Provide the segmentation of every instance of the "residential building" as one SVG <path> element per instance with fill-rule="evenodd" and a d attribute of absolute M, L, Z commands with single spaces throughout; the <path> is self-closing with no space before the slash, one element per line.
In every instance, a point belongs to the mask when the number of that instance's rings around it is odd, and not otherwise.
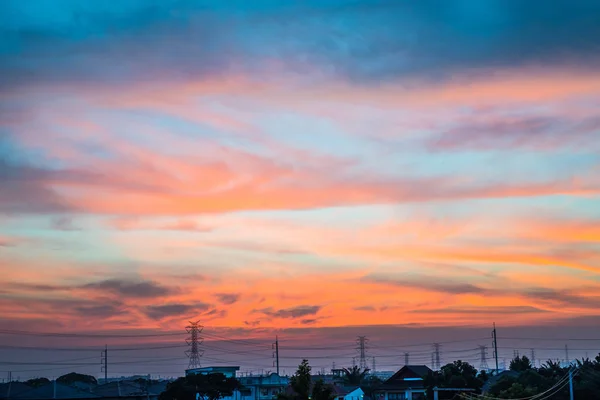
<path fill-rule="evenodd" d="M 53 381 L 49 383 L 38 387 L 31 387 L 22 383 L 16 382 L 0 385 L 0 400 L 73 400 L 86 399 L 109 400 L 157 400 L 159 396 L 166 388 L 166 382 L 153 382 L 149 384 L 132 381 L 120 381 L 112 382 L 102 385 L 79 385 L 79 382 L 72 385 L 66 385 Z"/>
<path fill-rule="evenodd" d="M 210 367 L 206 367 L 191 369 L 187 369 L 185 372 L 186 376 L 189 375 L 196 375 L 194 374 L 205 375 L 219 373 L 223 374 L 227 378 L 236 378 L 237 372 L 241 368 L 238 366 L 212 366 Z"/>
<path fill-rule="evenodd" d="M 335 400 L 364 400 L 364 394 L 363 390 L 359 387 L 346 387 L 336 385 L 332 386 L 333 390 L 334 390 Z"/>
<path fill-rule="evenodd" d="M 425 365 L 406 365 L 378 387 L 374 397 L 379 400 L 426 400 L 426 389 L 424 379 L 433 371 Z"/>
<path fill-rule="evenodd" d="M 271 400 L 276 398 L 279 394 L 284 392 L 289 383 L 289 378 L 280 376 L 275 373 L 270 373 L 272 374 L 257 376 L 247 376 L 239 378 L 240 383 L 244 386 L 243 394 L 245 398 L 249 398 L 253 400 Z"/>

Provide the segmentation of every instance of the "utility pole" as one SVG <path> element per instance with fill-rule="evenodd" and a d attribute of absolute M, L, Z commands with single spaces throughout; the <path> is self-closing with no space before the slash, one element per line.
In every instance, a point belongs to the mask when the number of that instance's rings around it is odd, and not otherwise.
<path fill-rule="evenodd" d="M 101 371 L 104 371 L 105 379 L 104 383 L 106 383 L 108 382 L 107 373 L 107 351 L 108 353 L 107 345 L 105 345 L 105 349 L 102 352 L 101 365 L 102 363 Z"/>
<path fill-rule="evenodd" d="M 275 357 L 276 370 L 278 377 L 279 375 L 279 351 L 278 342 L 278 338 L 276 335 L 276 340 L 272 347 L 275 351 L 273 355 L 274 359 Z"/>
<path fill-rule="evenodd" d="M 151 382 L 151 376 L 152 375 L 148 374 L 148 377 L 146 389 L 147 400 L 150 400 L 149 390 Z"/>
<path fill-rule="evenodd" d="M 573 382 L 572 379 L 572 370 L 570 367 L 569 372 L 569 382 L 570 396 L 570 400 L 574 400 Z"/>
<path fill-rule="evenodd" d="M 500 373 L 499 372 L 498 359 L 497 340 L 497 335 L 495 323 L 494 322 L 493 327 L 492 336 L 493 340 L 494 354 L 496 370 L 496 374 Z"/>
<path fill-rule="evenodd" d="M 405 365 L 409 365 L 409 354 L 410 353 L 406 352 L 404 354 L 405 361 Z"/>
<path fill-rule="evenodd" d="M 190 320 L 190 325 L 186 327 L 186 331 L 191 335 L 185 342 L 190 346 L 190 349 L 185 352 L 189 359 L 188 369 L 200 368 L 201 364 L 200 362 L 200 358 L 203 354 L 203 351 L 199 349 L 199 345 L 202 344 L 203 340 L 199 335 L 203 328 L 204 327 L 199 325 L 200 321 L 192 322 Z"/>

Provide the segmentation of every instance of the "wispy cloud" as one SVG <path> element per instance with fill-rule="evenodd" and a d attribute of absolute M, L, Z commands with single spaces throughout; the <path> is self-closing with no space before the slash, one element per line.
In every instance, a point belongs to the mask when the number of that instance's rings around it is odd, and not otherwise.
<path fill-rule="evenodd" d="M 307 305 L 298 306 L 284 309 L 276 309 L 268 308 L 257 310 L 255 311 L 270 317 L 279 318 L 290 318 L 294 319 L 317 314 L 321 309 L 323 307 L 316 305 L 311 306 Z"/>
<path fill-rule="evenodd" d="M 145 314 L 149 317 L 156 320 L 173 317 L 178 317 L 185 318 L 206 310 L 211 306 L 209 304 L 199 303 L 193 304 L 171 303 L 173 304 L 168 304 L 148 306 L 144 308 Z"/>
<path fill-rule="evenodd" d="M 218 293 L 214 296 L 216 296 L 219 302 L 226 305 L 230 305 L 235 303 L 238 302 L 241 296 L 239 293 Z"/>
<path fill-rule="evenodd" d="M 155 282 L 149 281 L 121 280 L 119 279 L 109 279 L 107 280 L 85 284 L 84 288 L 93 290 L 109 292 L 128 297 L 153 298 L 165 296 L 174 292 L 174 289 L 166 287 Z"/>

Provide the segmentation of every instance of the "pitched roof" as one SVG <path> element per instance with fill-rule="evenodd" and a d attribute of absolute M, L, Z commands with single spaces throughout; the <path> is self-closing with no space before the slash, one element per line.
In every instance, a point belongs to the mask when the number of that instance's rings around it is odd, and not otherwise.
<path fill-rule="evenodd" d="M 408 369 L 416 375 L 420 376 L 422 378 L 426 377 L 430 373 L 433 371 L 428 367 L 424 365 L 408 365 L 404 367 Z"/>
<path fill-rule="evenodd" d="M 11 391 L 9 399 L 32 400 L 59 399 L 82 399 L 97 398 L 101 397 L 87 391 L 79 390 L 79 389 L 55 382 L 50 383 L 36 388 L 32 388 L 28 391 L 25 391 L 15 395 Z"/>
<path fill-rule="evenodd" d="M 146 388 L 142 386 L 135 382 L 129 381 L 116 381 L 105 384 L 97 386 L 94 390 L 94 393 L 100 396 L 105 397 L 120 397 L 127 396 L 146 395 Z"/>
<path fill-rule="evenodd" d="M 357 386 L 348 386 L 330 385 L 333 389 L 334 394 L 337 396 L 344 396 L 355 391 L 361 387 Z"/>
<path fill-rule="evenodd" d="M 423 380 L 403 380 L 406 378 L 419 378 L 424 379 L 428 374 L 432 372 L 431 369 L 424 365 L 405 365 L 391 377 L 379 386 L 376 390 L 402 390 L 410 388 L 422 388 L 424 384 Z"/>
<path fill-rule="evenodd" d="M 19 382 L 10 382 L 8 383 L 0 384 L 0 398 L 3 399 L 14 396 L 27 391 L 31 391 L 32 387 L 23 383 Z"/>
<path fill-rule="evenodd" d="M 503 371 L 496 375 L 491 375 L 488 379 L 484 384 L 482 388 L 482 393 L 487 393 L 491 388 L 493 386 L 501 379 L 505 378 L 506 377 L 511 377 L 515 378 L 519 376 L 519 373 L 515 371 L 508 370 L 504 371 Z"/>

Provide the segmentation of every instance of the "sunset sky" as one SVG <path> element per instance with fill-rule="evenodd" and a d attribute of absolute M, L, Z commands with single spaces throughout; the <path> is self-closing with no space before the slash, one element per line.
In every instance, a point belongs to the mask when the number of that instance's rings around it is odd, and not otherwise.
<path fill-rule="evenodd" d="M 32 332 L 180 332 L 190 318 L 221 338 L 258 339 L 268 359 L 274 334 L 327 342 L 331 349 L 349 343 L 341 354 L 353 353 L 355 336 L 362 333 L 392 341 L 420 343 L 418 329 L 428 330 L 426 341 L 445 341 L 444 327 L 464 327 L 452 337 L 488 338 L 493 321 L 511 329 L 572 329 L 562 335 L 590 336 L 600 324 L 600 30 L 598 1 L 439 0 L 399 1 L 308 0 L 304 1 L 128 0 L 109 2 L 78 0 L 7 0 L 0 2 L 0 328 Z M 41 336 L 27 343 L 62 346 L 73 345 Z M 381 325 L 414 329 L 403 338 Z M 27 340 L 0 334 L 0 343 L 21 344 Z"/>

